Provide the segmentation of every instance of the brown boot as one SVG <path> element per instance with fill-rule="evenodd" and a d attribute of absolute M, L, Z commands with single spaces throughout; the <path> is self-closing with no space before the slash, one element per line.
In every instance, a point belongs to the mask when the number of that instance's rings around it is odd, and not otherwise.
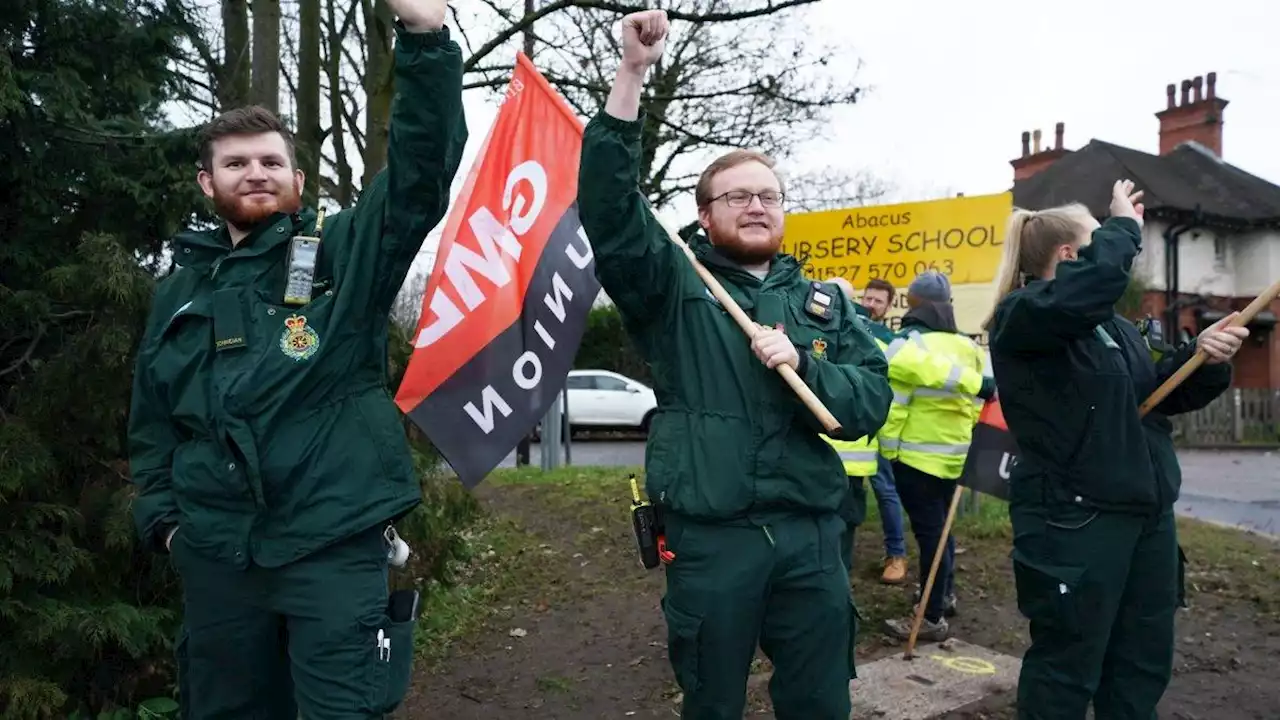
<path fill-rule="evenodd" d="M 882 584 L 895 585 L 903 584 L 906 578 L 907 570 L 907 561 L 905 557 L 891 557 L 886 559 L 885 566 L 881 579 Z"/>

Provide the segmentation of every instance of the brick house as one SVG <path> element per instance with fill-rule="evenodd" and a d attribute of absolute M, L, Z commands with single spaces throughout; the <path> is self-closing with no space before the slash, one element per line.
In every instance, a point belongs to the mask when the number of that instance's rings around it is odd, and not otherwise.
<path fill-rule="evenodd" d="M 1170 338 L 1175 327 L 1181 339 L 1190 338 L 1231 310 L 1242 309 L 1280 277 L 1280 186 L 1241 170 L 1223 159 L 1223 111 L 1229 102 L 1216 94 L 1216 74 L 1182 81 L 1179 99 L 1175 85 L 1167 85 L 1166 107 L 1155 114 L 1159 122 L 1159 151 L 1156 155 L 1095 139 L 1075 151 L 1063 147 L 1064 126 L 1057 123 L 1053 148 L 1040 148 L 1040 130 L 1022 135 L 1022 155 L 1010 161 L 1014 170 L 1013 199 L 1016 207 L 1041 209 L 1075 201 L 1083 202 L 1100 219 L 1108 216 L 1111 182 L 1129 177 L 1145 192 L 1146 216 L 1143 250 L 1135 266 L 1137 289 L 1141 290 L 1140 313 L 1160 318 Z M 1237 358 L 1235 386 L 1243 389 L 1280 390 L 1280 334 L 1276 327 L 1280 301 L 1275 301 L 1249 325 L 1252 336 Z"/>

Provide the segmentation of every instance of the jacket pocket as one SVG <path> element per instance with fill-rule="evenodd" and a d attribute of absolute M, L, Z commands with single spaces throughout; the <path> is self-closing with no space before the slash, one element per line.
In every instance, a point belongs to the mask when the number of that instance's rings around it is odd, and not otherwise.
<path fill-rule="evenodd" d="M 388 714 L 397 709 L 406 695 L 410 682 L 414 652 L 414 631 L 416 619 L 396 621 L 384 615 L 382 623 L 378 627 L 366 629 L 371 660 L 368 666 L 368 710 L 379 715 Z"/>
<path fill-rule="evenodd" d="M 664 597 L 662 601 L 662 607 L 666 617 L 668 633 L 668 655 L 678 684 L 687 697 L 700 689 L 700 646 L 702 618 L 695 616 L 680 609 Z"/>
<path fill-rule="evenodd" d="M 1010 555 L 1013 560 L 1018 609 L 1031 623 L 1048 628 L 1056 636 L 1078 639 L 1082 636 L 1080 612 L 1077 597 L 1084 571 L 1082 567 L 1055 565 L 1032 558 L 1015 547 Z"/>
<path fill-rule="evenodd" d="M 384 477 L 395 481 L 413 477 L 412 457 L 407 442 L 401 415 L 393 400 L 380 387 L 360 393 L 353 400 L 352 410 L 358 418 L 383 471 Z"/>
<path fill-rule="evenodd" d="M 751 443 L 746 440 L 753 437 L 751 425 L 742 419 L 710 412 L 674 413 L 655 426 L 656 431 L 650 435 L 650 446 L 662 446 L 670 456 L 650 456 L 651 460 L 662 460 L 645 469 L 648 476 L 665 480 L 666 485 L 659 500 L 667 503 L 673 511 L 701 517 L 731 517 L 739 514 L 751 505 L 754 488 Z"/>

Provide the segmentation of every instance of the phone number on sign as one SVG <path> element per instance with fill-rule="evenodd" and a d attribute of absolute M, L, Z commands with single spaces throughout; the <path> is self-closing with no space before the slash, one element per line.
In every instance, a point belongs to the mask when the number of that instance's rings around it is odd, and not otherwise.
<path fill-rule="evenodd" d="M 874 279 L 882 279 L 890 281 L 909 281 L 919 275 L 931 270 L 940 272 L 949 277 L 954 273 L 954 264 L 951 259 L 936 261 L 927 261 L 854 264 L 850 265 L 806 265 L 805 272 L 807 277 L 819 280 L 828 280 L 838 277 L 842 277 L 854 284 Z"/>

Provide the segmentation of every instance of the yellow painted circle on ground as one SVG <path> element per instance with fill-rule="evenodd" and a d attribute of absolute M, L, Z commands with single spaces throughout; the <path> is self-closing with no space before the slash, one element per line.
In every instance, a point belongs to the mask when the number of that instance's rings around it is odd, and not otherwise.
<path fill-rule="evenodd" d="M 935 655 L 931 657 L 942 664 L 947 668 L 968 674 L 985 675 L 996 674 L 996 667 L 988 661 L 972 657 L 944 657 Z"/>

